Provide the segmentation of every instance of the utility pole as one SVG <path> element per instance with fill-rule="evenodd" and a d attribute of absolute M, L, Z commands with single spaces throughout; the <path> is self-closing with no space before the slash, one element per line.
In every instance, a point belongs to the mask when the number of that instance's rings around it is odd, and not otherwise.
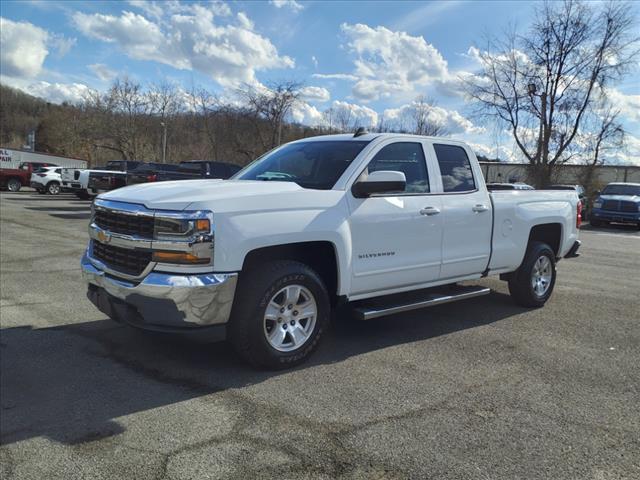
<path fill-rule="evenodd" d="M 163 128 L 162 151 L 162 163 L 166 163 L 166 153 L 167 133 L 167 125 L 165 122 L 161 122 L 161 125 Z"/>

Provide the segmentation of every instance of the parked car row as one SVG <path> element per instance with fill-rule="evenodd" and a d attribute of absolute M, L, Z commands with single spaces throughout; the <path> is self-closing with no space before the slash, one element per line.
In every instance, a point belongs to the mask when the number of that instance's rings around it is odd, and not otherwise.
<path fill-rule="evenodd" d="M 203 179 L 227 179 L 240 170 L 239 166 L 229 163 L 197 160 L 171 164 L 149 163 L 127 161 L 114 161 L 108 162 L 104 169 L 62 169 L 61 178 L 62 189 L 73 193 L 81 199 L 89 199 L 103 192 L 114 190 L 125 186 L 143 183 L 176 180 Z"/>

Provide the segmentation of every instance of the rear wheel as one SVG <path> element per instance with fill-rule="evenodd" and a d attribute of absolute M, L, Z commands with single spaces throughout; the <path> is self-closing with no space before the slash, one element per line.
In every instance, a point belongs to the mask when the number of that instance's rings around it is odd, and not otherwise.
<path fill-rule="evenodd" d="M 514 272 L 509 281 L 509 290 L 516 303 L 522 306 L 529 307 L 542 307 L 552 294 L 556 278 L 556 272 L 555 253 L 547 244 L 540 242 L 533 242 L 529 247 L 526 256 L 518 270 Z"/>
<path fill-rule="evenodd" d="M 22 185 L 21 181 L 20 180 L 15 178 L 12 178 L 7 181 L 7 189 L 11 192 L 17 192 L 21 189 Z"/>
<path fill-rule="evenodd" d="M 47 186 L 46 188 L 47 192 L 51 195 L 57 195 L 61 192 L 60 185 L 58 182 L 50 182 Z"/>
<path fill-rule="evenodd" d="M 252 271 L 246 272 L 240 280 L 229 327 L 229 339 L 240 355 L 254 366 L 272 369 L 281 369 L 291 367 L 305 361 L 316 348 L 329 320 L 330 314 L 329 295 L 319 275 L 305 264 L 293 261 L 275 261 L 264 264 Z"/>

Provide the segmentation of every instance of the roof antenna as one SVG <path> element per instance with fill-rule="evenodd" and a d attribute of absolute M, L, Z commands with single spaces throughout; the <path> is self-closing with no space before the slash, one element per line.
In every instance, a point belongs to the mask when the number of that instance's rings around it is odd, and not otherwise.
<path fill-rule="evenodd" d="M 359 127 L 356 131 L 353 136 L 354 138 L 370 133 L 363 127 Z"/>

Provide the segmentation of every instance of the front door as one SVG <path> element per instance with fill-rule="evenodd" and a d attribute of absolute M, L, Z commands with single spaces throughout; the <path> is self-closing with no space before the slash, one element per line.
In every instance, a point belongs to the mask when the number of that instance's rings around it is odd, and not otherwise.
<path fill-rule="evenodd" d="M 384 170 L 400 171 L 404 173 L 407 181 L 405 191 L 378 195 L 363 199 L 349 195 L 350 223 L 352 242 L 352 295 L 422 284 L 436 279 L 440 276 L 443 222 L 441 197 L 429 195 L 431 188 L 422 142 L 396 141 L 381 146 L 361 175 L 366 175 L 373 171 Z"/>

